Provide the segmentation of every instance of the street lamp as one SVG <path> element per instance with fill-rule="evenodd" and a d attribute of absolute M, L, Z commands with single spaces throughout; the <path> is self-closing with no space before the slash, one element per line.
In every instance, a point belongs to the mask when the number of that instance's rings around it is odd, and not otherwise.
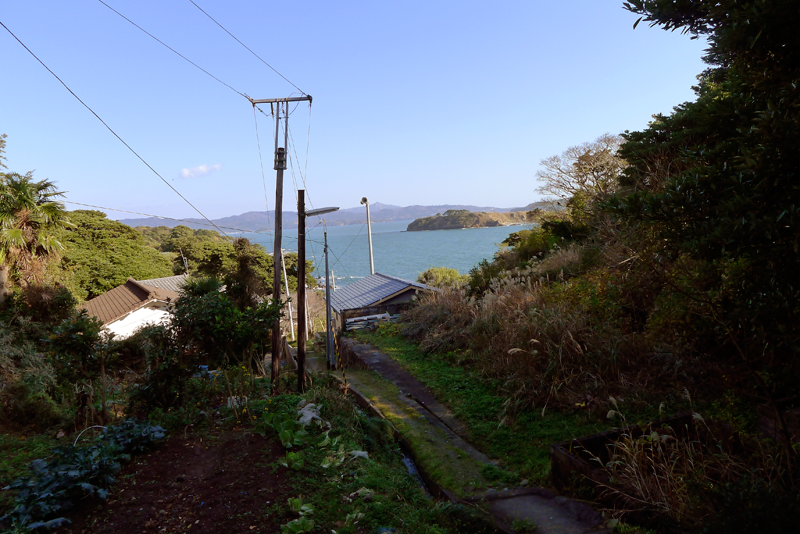
<path fill-rule="evenodd" d="M 366 205 L 366 211 L 368 231 L 368 241 L 370 264 L 370 274 L 375 274 L 373 255 L 372 239 L 371 228 L 371 224 L 369 206 L 369 202 L 367 197 L 362 197 L 360 202 L 362 205 Z"/>
<path fill-rule="evenodd" d="M 340 207 L 328 207 L 305 211 L 305 190 L 298 190 L 298 359 L 298 390 L 303 393 L 304 388 L 306 349 L 306 317 L 305 313 L 306 303 L 305 278 L 306 274 L 305 227 L 306 218 L 310 216 L 318 216 L 337 211 Z M 330 286 L 328 278 L 328 262 L 327 231 L 325 231 L 325 248 L 326 292 L 326 322 L 327 340 L 326 359 L 330 363 L 331 331 Z"/>

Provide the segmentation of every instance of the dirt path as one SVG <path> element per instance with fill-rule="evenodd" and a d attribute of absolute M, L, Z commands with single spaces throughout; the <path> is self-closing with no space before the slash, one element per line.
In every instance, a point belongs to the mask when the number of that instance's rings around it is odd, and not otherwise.
<path fill-rule="evenodd" d="M 271 513 L 273 504 L 285 507 L 287 498 L 295 496 L 285 479 L 286 469 L 270 466 L 282 453 L 280 445 L 253 433 L 229 431 L 218 436 L 172 437 L 155 452 L 138 459 L 120 471 L 108 501 L 77 509 L 68 516 L 74 524 L 56 531 L 60 533 L 184 533 L 280 533 L 280 523 L 286 520 Z"/>
<path fill-rule="evenodd" d="M 376 411 L 393 423 L 410 447 L 421 472 L 434 493 L 442 494 L 457 502 L 485 505 L 496 520 L 499 528 L 512 533 L 511 525 L 521 520 L 535 526 L 538 534 L 583 534 L 603 532 L 600 515 L 587 505 L 555 494 L 543 488 L 525 487 L 514 488 L 510 487 L 492 488 L 492 483 L 484 477 L 482 468 L 492 461 L 466 441 L 466 426 L 454 416 L 448 408 L 437 401 L 428 388 L 389 357 L 369 345 L 360 343 L 353 339 L 343 338 L 341 347 L 351 365 L 370 371 L 350 369 L 348 379 L 355 394 Z"/>

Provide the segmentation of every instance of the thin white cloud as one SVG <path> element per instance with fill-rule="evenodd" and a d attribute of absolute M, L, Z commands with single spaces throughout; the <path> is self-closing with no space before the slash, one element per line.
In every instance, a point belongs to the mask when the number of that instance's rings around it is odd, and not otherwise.
<path fill-rule="evenodd" d="M 221 170 L 223 164 L 218 164 L 210 165 L 202 164 L 197 166 L 189 168 L 183 168 L 180 174 L 182 178 L 194 178 L 208 174 L 215 171 Z"/>

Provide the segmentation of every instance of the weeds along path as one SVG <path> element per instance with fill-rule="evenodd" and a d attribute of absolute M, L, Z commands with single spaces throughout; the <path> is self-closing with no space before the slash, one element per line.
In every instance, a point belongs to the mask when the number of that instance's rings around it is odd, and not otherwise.
<path fill-rule="evenodd" d="M 348 384 L 363 407 L 388 420 L 394 425 L 401 441 L 411 453 L 432 494 L 458 502 L 481 506 L 493 515 L 499 527 L 507 532 L 535 530 L 538 534 L 580 534 L 602 531 L 600 515 L 587 505 L 556 495 L 544 489 L 530 486 L 499 467 L 484 454 L 466 441 L 467 427 L 418 380 L 388 356 L 369 345 L 343 337 L 341 347 L 344 357 L 351 367 L 346 373 Z"/>

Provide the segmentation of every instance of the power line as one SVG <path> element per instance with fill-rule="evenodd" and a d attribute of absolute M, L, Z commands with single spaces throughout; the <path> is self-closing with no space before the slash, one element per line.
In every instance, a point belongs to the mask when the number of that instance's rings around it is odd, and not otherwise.
<path fill-rule="evenodd" d="M 342 265 L 342 269 L 344 269 L 345 273 L 349 278 L 353 278 L 353 277 L 346 268 L 344 264 L 343 264 L 338 256 L 331 249 L 329 245 L 328 250 L 333 254 L 337 261 L 332 265 L 331 264 L 331 269 L 337 265 L 337 264 L 341 264 Z"/>
<path fill-rule="evenodd" d="M 308 95 L 306 93 L 264 60 L 229 31 L 224 27 L 192 0 L 189 0 L 193 5 L 210 19 L 229 35 L 246 49 L 268 67 L 286 81 L 294 87 L 304 95 Z"/>
<path fill-rule="evenodd" d="M 96 112 L 85 103 L 41 60 L 9 29 L 1 22 L 0 24 L 10 34 L 52 75 L 88 110 L 127 148 L 183 200 L 213 226 L 219 230 L 222 234 L 228 235 L 217 226 L 165 179 L 115 132 Z"/>
<path fill-rule="evenodd" d="M 366 225 L 365 223 L 359 230 L 357 234 L 356 235 L 347 247 L 342 254 L 343 257 L 355 241 L 357 238 L 361 233 Z M 331 268 L 335 266 L 337 264 L 341 264 L 341 261 L 339 257 L 334 253 L 335 258 L 336 256 L 337 262 L 332 265 Z M 344 268 L 346 273 L 347 271 L 345 267 L 342 263 L 343 270 Z M 348 276 L 350 276 L 349 274 L 348 272 Z"/>
<path fill-rule="evenodd" d="M 257 116 L 255 111 L 257 106 L 253 106 L 254 115 L 255 131 L 256 135 L 259 154 L 260 165 L 261 167 L 262 180 L 264 191 L 265 202 L 267 213 L 267 221 L 268 229 L 270 229 L 268 211 L 269 213 L 268 202 L 268 197 L 267 193 L 265 175 L 264 171 L 262 154 L 260 146 L 260 141 L 258 129 Z"/>
<path fill-rule="evenodd" d="M 195 63 L 175 50 L 165 43 L 150 33 L 102 0 L 97 0 L 102 4 L 125 20 L 162 45 L 180 57 L 206 74 L 218 82 L 227 87 L 241 96 L 247 99 L 247 96 L 234 88 L 230 85 L 218 78 Z"/>
<path fill-rule="evenodd" d="M 296 145 L 294 141 L 291 129 L 288 129 L 289 136 L 291 143 L 292 150 L 298 169 L 298 173 L 299 173 L 305 189 L 307 190 L 306 178 L 300 168 L 300 163 L 299 158 L 296 151 Z M 309 203 L 313 208 L 313 203 L 312 203 L 309 194 Z M 306 166 L 307 164 L 307 154 L 306 156 Z M 291 163 L 291 157 L 290 160 Z"/>

